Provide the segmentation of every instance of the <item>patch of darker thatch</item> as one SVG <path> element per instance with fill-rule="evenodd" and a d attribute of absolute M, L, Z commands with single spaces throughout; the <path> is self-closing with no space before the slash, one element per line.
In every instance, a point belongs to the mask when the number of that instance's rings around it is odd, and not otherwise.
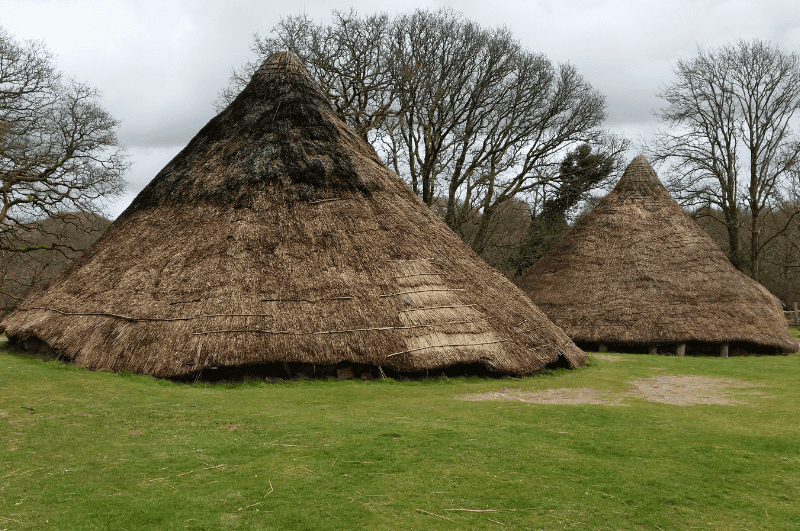
<path fill-rule="evenodd" d="M 206 201 L 236 208 L 251 207 L 255 197 L 272 189 L 285 196 L 289 202 L 308 202 L 345 193 L 356 193 L 369 196 L 372 192 L 361 179 L 351 157 L 349 145 L 342 138 L 343 133 L 332 120 L 333 114 L 325 97 L 305 70 L 292 58 L 286 59 L 286 54 L 277 54 L 281 56 L 264 64 L 248 85 L 230 105 L 204 127 L 192 140 L 153 180 L 139 195 L 121 217 L 138 210 L 156 208 L 165 201 L 186 202 Z"/>

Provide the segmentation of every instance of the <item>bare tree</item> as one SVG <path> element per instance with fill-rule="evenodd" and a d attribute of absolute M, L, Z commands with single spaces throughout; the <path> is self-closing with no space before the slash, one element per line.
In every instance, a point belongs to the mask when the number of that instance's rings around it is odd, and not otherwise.
<path fill-rule="evenodd" d="M 274 27 L 271 35 L 263 37 L 256 34 L 251 48 L 257 57 L 238 71 L 233 71 L 229 86 L 221 91 L 215 105 L 218 111 L 228 105 L 244 87 L 265 58 L 276 52 L 290 51 L 299 57 L 326 94 L 332 107 L 340 119 L 349 125 L 365 140 L 373 141 L 389 113 L 394 102 L 395 88 L 391 80 L 389 38 L 391 22 L 386 14 L 377 14 L 361 18 L 352 10 L 346 13 L 334 10 L 332 24 L 326 26 L 316 23 L 305 14 L 284 18 Z"/>
<path fill-rule="evenodd" d="M 14 255 L 54 249 L 77 250 L 62 238 L 47 238 L 47 231 L 39 221 L 56 215 L 69 225 L 69 216 L 82 212 L 98 213 L 102 210 L 104 198 L 122 193 L 124 182 L 121 177 L 128 166 L 124 149 L 120 146 L 116 134 L 119 123 L 100 107 L 98 91 L 88 85 L 64 78 L 55 68 L 52 55 L 41 42 L 28 41 L 20 45 L 0 27 L 0 167 L 2 203 L 0 210 L 0 250 L 8 261 Z M 84 222 L 76 222 L 72 225 L 84 226 Z"/>
<path fill-rule="evenodd" d="M 800 106 L 800 56 L 795 53 L 786 53 L 768 43 L 740 41 L 711 51 L 699 49 L 696 58 L 679 61 L 674 69 L 677 80 L 663 89 L 659 95 L 668 105 L 657 113 L 665 128 L 658 132 L 652 144 L 645 148 L 654 162 L 666 161 L 672 190 L 686 203 L 721 209 L 728 234 L 729 258 L 740 270 L 744 265 L 740 250 L 739 232 L 744 223 L 741 217 L 749 215 L 749 265 L 752 278 L 759 279 L 759 253 L 773 238 L 761 240 L 762 216 L 765 208 L 774 207 L 781 184 L 798 164 L 800 144 L 790 127 Z"/>
<path fill-rule="evenodd" d="M 580 143 L 605 144 L 611 137 L 599 127 L 605 116 L 605 100 L 569 64 L 554 66 L 542 55 L 526 51 L 505 28 L 488 30 L 449 9 L 418 11 L 391 19 L 383 13 L 361 18 L 355 12 L 335 13 L 331 26 L 316 24 L 304 15 L 283 19 L 267 38 L 256 37 L 253 49 L 260 57 L 232 76 L 231 86 L 221 94 L 218 108 L 234 97 L 266 54 L 287 49 L 302 59 L 327 93 L 335 111 L 379 152 L 385 160 L 430 207 L 442 197 L 445 221 L 482 255 L 486 249 L 493 217 L 503 203 L 554 182 L 563 153 Z M 474 231 L 475 213 L 480 213 L 478 227 Z"/>
<path fill-rule="evenodd" d="M 389 118 L 387 133 L 389 162 L 400 175 L 406 176 L 417 193 L 430 205 L 438 195 L 447 199 L 445 222 L 458 233 L 473 209 L 481 212 L 481 222 L 470 243 L 477 253 L 482 254 L 486 248 L 488 230 L 498 206 L 516 196 L 552 182 L 564 150 L 580 142 L 598 142 L 604 137 L 600 125 L 605 116 L 603 98 L 568 64 L 555 67 L 542 55 L 524 50 L 506 28 L 487 30 L 449 10 L 419 11 L 399 17 L 395 24 L 393 42 L 395 79 L 402 84 L 398 92 L 401 101 L 397 115 Z"/>

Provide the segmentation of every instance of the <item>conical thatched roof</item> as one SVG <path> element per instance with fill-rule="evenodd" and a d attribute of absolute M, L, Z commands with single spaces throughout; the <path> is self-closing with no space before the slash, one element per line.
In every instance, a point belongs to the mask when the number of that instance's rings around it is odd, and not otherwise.
<path fill-rule="evenodd" d="M 590 212 L 582 218 L 557 246 L 539 260 L 517 283 L 535 303 L 578 344 L 590 348 L 598 344 L 667 346 L 671 343 L 731 343 L 750 351 L 794 352 L 798 348 L 789 331 L 779 303 L 764 287 L 736 270 L 712 239 L 698 227 L 670 195 L 644 157 L 639 155 L 631 162 L 616 187 Z"/>
<path fill-rule="evenodd" d="M 77 364 L 116 371 L 126 369 L 162 377 L 190 375 L 207 366 L 238 366 L 276 362 L 300 362 L 324 366 L 348 361 L 412 372 L 478 362 L 502 373 L 528 374 L 556 361 L 575 368 L 585 355 L 517 289 L 465 246 L 398 177 L 383 166 L 373 149 L 335 116 L 322 93 L 293 55 L 276 54 L 265 62 L 236 100 L 205 127 L 154 179 L 85 255 L 1 323 L 9 337 L 23 340 L 34 335 Z"/>

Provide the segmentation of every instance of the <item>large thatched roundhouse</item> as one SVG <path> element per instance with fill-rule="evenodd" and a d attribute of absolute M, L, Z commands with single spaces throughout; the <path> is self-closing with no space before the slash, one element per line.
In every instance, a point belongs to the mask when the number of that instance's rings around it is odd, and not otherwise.
<path fill-rule="evenodd" d="M 557 246 L 543 257 L 517 283 L 541 309 L 582 348 L 672 353 L 706 353 L 726 356 L 728 352 L 779 353 L 795 352 L 798 348 L 788 329 L 779 301 L 762 286 L 735 269 L 713 240 L 699 228 L 670 195 L 644 157 L 639 155 L 630 163 L 616 187 L 592 211 L 585 215 Z"/>
<path fill-rule="evenodd" d="M 410 372 L 451 367 L 484 367 L 506 374 L 527 374 L 554 363 L 576 368 L 585 354 L 518 289 L 465 246 L 397 176 L 383 166 L 373 149 L 335 116 L 323 94 L 294 56 L 278 53 L 265 62 L 235 101 L 205 126 L 188 145 L 148 185 L 94 246 L 43 290 L 31 297 L 1 323 L 10 339 L 51 348 L 64 358 L 95 369 L 129 370 L 161 377 L 191 377 L 206 368 L 254 366 L 268 364 L 319 369 L 350 363 Z"/>

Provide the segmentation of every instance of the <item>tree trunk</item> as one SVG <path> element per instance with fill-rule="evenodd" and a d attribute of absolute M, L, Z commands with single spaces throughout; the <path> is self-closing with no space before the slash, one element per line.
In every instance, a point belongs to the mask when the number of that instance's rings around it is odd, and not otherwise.
<path fill-rule="evenodd" d="M 740 270 L 741 270 L 741 261 L 739 245 L 739 227 L 738 212 L 734 209 L 728 208 L 723 210 L 725 216 L 726 226 L 728 237 L 729 248 L 728 257 L 733 266 Z"/>
<path fill-rule="evenodd" d="M 759 268 L 759 250 L 760 241 L 759 243 L 760 229 L 759 225 L 760 221 L 760 209 L 754 209 L 752 214 L 751 227 L 751 247 L 750 251 L 751 273 L 751 277 L 758 282 L 760 273 Z"/>
<path fill-rule="evenodd" d="M 759 174 L 759 169 L 757 163 L 759 151 L 757 143 L 751 140 L 749 151 L 750 151 L 750 173 L 749 196 L 749 205 L 751 213 L 750 236 L 750 258 L 751 276 L 754 280 L 759 281 L 759 250 L 760 243 L 759 239 L 760 233 L 760 217 L 762 206 L 760 203 L 758 191 L 763 182 Z"/>
<path fill-rule="evenodd" d="M 472 243 L 472 248 L 479 256 L 483 254 L 486 249 L 486 242 L 490 223 L 496 207 L 495 205 L 484 206 L 484 209 L 477 233 Z"/>
<path fill-rule="evenodd" d="M 434 199 L 434 182 L 433 161 L 426 159 L 423 165 L 420 178 L 422 186 L 422 198 L 424 203 L 429 206 L 433 205 Z"/>
<path fill-rule="evenodd" d="M 488 178 L 488 186 L 482 203 L 483 211 L 477 233 L 473 240 L 472 245 L 473 250 L 480 256 L 485 250 L 487 235 L 490 222 L 498 203 L 493 202 L 494 188 L 494 177 L 493 175 Z"/>
<path fill-rule="evenodd" d="M 458 192 L 458 184 L 455 179 L 451 179 L 449 186 L 446 211 L 445 220 L 446 224 L 455 232 L 460 234 L 458 228 L 456 208 L 456 196 Z"/>

